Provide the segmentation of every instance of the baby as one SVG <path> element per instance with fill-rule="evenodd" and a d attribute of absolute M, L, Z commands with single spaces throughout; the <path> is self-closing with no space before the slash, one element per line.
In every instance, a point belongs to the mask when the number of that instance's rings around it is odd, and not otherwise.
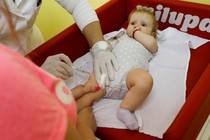
<path fill-rule="evenodd" d="M 115 77 L 114 81 L 111 81 L 110 85 L 106 87 L 106 92 L 105 98 L 118 99 L 123 99 L 117 112 L 117 118 L 124 123 L 127 128 L 131 130 L 138 130 L 138 123 L 134 114 L 134 111 L 142 104 L 149 94 L 153 86 L 153 80 L 152 76 L 148 72 L 148 65 L 149 61 L 153 58 L 153 54 L 157 52 L 158 48 L 157 47 L 156 33 L 157 34 L 158 23 L 155 18 L 154 14 L 147 9 L 140 6 L 137 6 L 130 14 L 128 19 L 129 23 L 128 22 L 127 30 L 119 36 L 112 38 L 112 41 L 108 40 L 113 48 L 112 52 L 114 53 L 118 61 L 119 65 L 119 70 L 115 72 Z M 114 40 L 115 43 L 111 42 Z"/>

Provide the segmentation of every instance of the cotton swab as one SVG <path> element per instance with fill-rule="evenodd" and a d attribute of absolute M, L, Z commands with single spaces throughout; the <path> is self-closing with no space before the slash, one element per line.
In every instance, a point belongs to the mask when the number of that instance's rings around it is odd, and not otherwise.
<path fill-rule="evenodd" d="M 99 90 L 105 88 L 105 84 L 106 76 L 105 74 L 102 74 L 100 79 L 99 86 L 97 86 L 96 85 L 95 90 Z M 73 66 L 72 67 L 72 68 L 81 72 L 85 72 L 84 73 L 90 74 L 90 72 L 81 68 Z"/>
<path fill-rule="evenodd" d="M 106 76 L 107 75 L 103 74 L 102 73 L 99 84 L 100 88 L 103 88 L 101 89 L 105 88 L 105 84 Z"/>

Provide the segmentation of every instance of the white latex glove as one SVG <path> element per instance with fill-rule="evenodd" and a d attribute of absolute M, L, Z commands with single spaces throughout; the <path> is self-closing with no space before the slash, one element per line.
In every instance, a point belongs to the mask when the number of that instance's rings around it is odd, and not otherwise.
<path fill-rule="evenodd" d="M 72 63 L 68 56 L 67 56 L 64 54 L 56 54 L 58 55 L 49 56 L 42 65 L 41 68 L 52 74 L 57 77 L 62 78 L 64 80 L 68 79 L 69 77 L 73 75 Z"/>
<path fill-rule="evenodd" d="M 94 59 L 94 69 L 96 77 L 97 82 L 100 83 L 102 73 L 106 78 L 104 84 L 106 85 L 100 85 L 103 87 L 108 86 L 110 84 L 110 80 L 114 80 L 114 70 L 117 71 L 118 71 L 118 64 L 117 60 L 115 56 L 110 50 L 108 45 L 107 42 L 103 41 L 98 41 L 92 48 L 92 52 Z"/>

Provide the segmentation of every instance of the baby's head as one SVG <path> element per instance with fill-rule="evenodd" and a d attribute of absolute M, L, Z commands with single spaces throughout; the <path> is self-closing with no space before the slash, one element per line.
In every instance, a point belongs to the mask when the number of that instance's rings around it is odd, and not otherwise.
<path fill-rule="evenodd" d="M 157 36 L 158 23 L 153 12 L 151 12 L 148 8 L 142 7 L 138 5 L 134 10 L 132 10 L 128 18 L 128 22 L 127 33 L 130 37 L 132 35 L 133 31 L 138 29 L 142 31 L 143 33 L 151 35 L 156 38 Z"/>

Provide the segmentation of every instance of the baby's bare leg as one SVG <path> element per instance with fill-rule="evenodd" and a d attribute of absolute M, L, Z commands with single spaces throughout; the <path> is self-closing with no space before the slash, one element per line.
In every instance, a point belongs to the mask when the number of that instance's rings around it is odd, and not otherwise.
<path fill-rule="evenodd" d="M 96 85 L 97 86 L 98 85 L 95 78 L 93 74 L 90 74 L 90 76 L 88 80 L 84 86 L 84 88 L 89 88 L 93 90 L 88 91 L 77 99 L 76 101 L 78 112 L 82 109 L 86 107 L 91 106 L 91 105 L 94 101 L 98 100 L 104 96 L 105 94 L 105 89 L 101 89 L 101 90 L 94 89 Z"/>
<path fill-rule="evenodd" d="M 78 99 L 76 100 L 77 108 L 78 112 L 82 109 L 86 107 L 91 106 L 94 101 L 98 100 L 104 96 L 105 94 L 105 89 L 102 89 L 97 91 L 91 92 L 90 92 L 84 95 Z"/>
<path fill-rule="evenodd" d="M 121 101 L 120 107 L 117 112 L 117 118 L 123 122 L 129 130 L 137 130 L 138 128 L 138 123 L 135 117 L 134 112 L 143 102 L 149 94 L 152 88 L 153 82 L 152 78 L 149 73 L 142 69 L 138 68 L 139 69 L 135 69 L 129 72 L 126 78 L 126 82 L 128 90 L 128 91 L 125 97 L 122 102 Z"/>
<path fill-rule="evenodd" d="M 127 109 L 131 111 L 135 111 L 144 101 L 149 94 L 152 88 L 153 84 L 153 79 L 149 73 L 143 69 L 139 68 L 138 68 L 129 72 L 126 78 L 126 82 L 128 90 L 128 91 L 123 100 L 120 106 L 121 107 Z"/>

